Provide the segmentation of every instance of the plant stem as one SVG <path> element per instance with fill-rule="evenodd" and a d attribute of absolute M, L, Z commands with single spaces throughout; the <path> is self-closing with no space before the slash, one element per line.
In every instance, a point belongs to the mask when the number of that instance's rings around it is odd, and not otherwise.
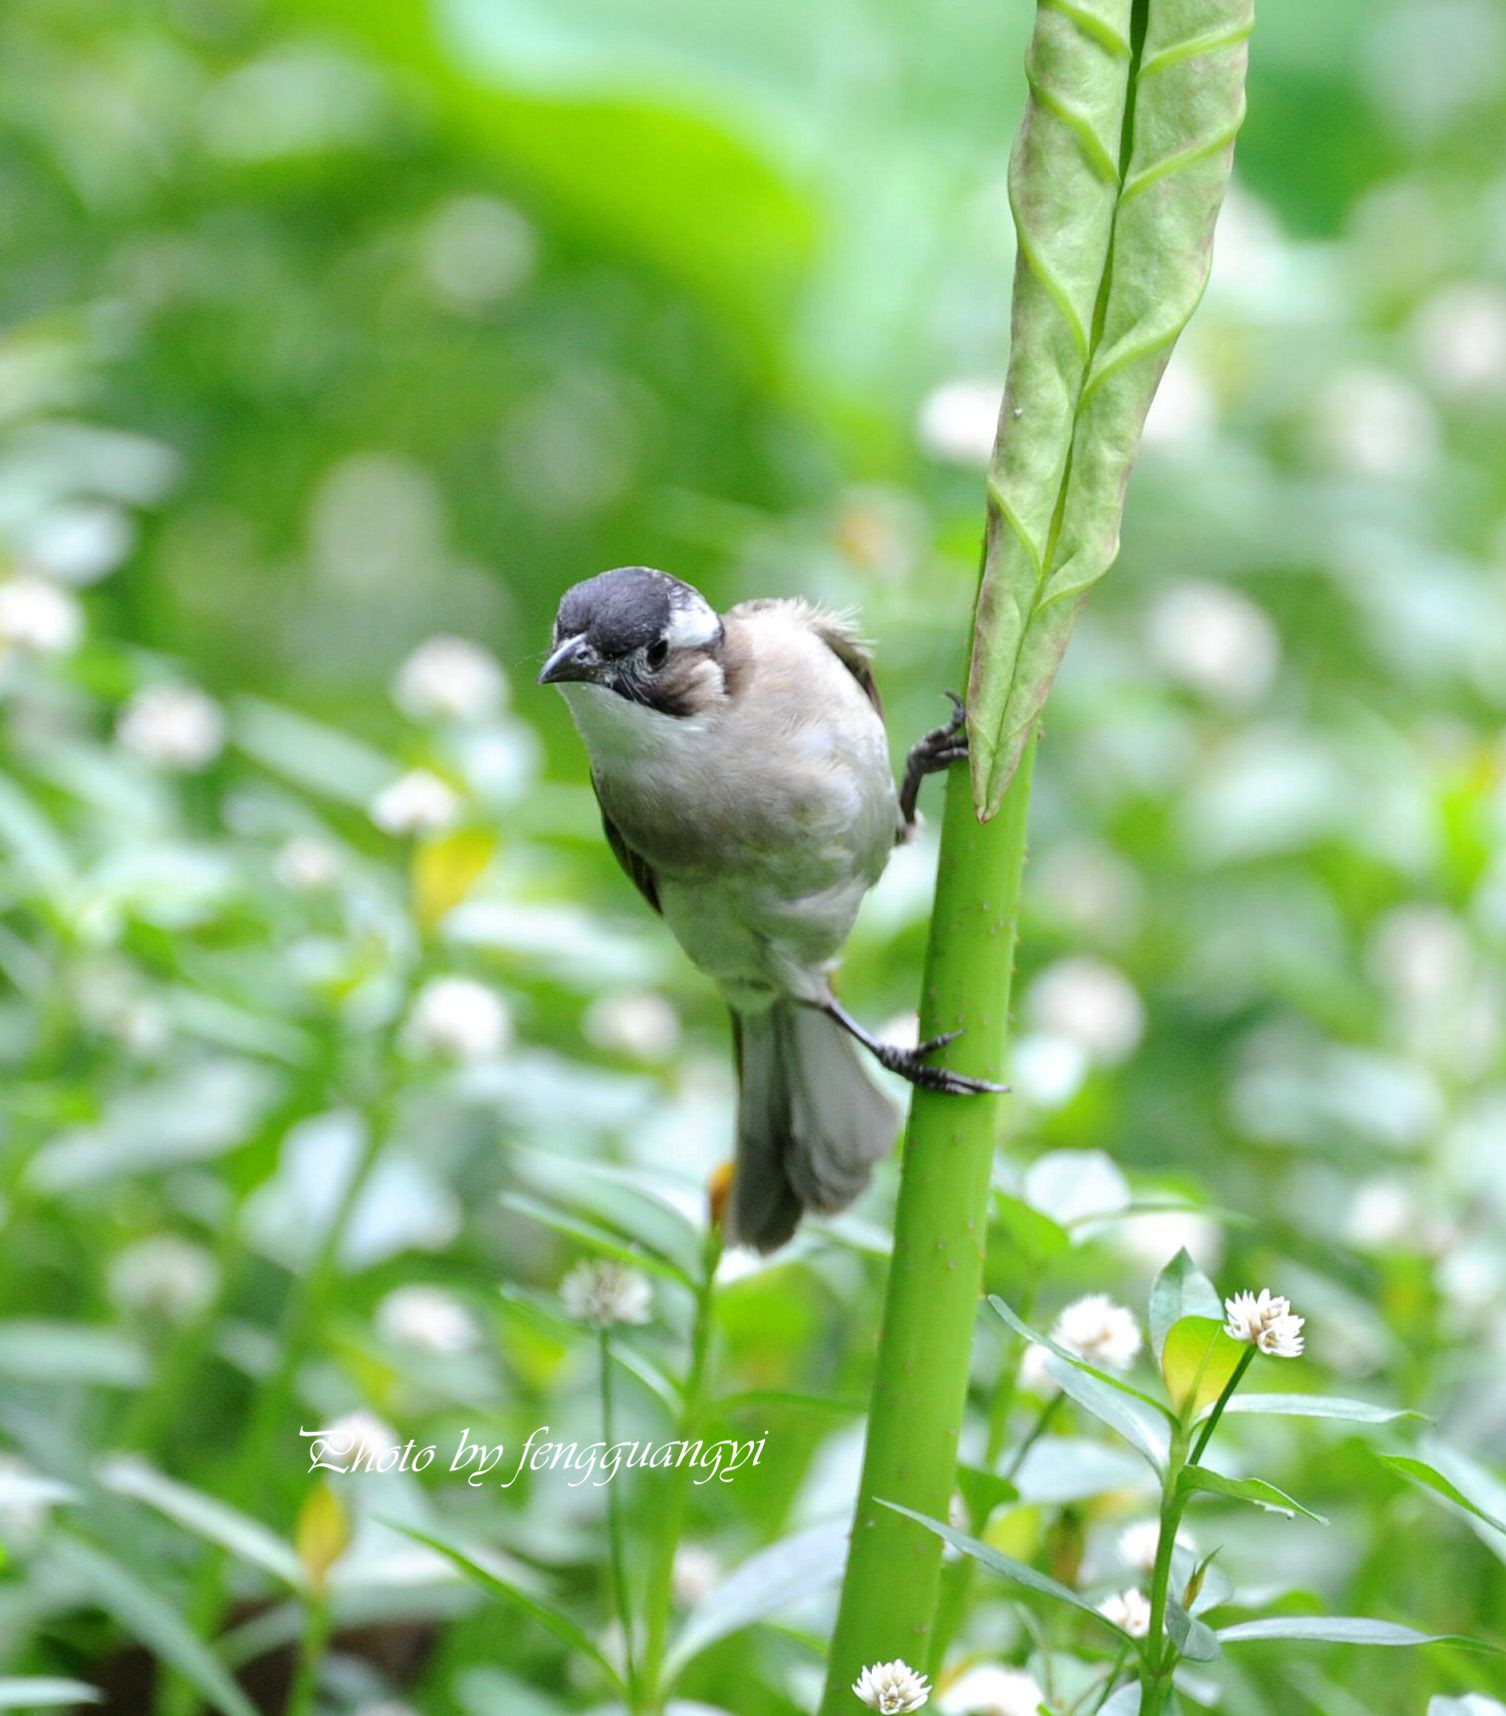
<path fill-rule="evenodd" d="M 307 1596 L 303 1628 L 293 1682 L 285 1709 L 286 1716 L 314 1716 L 319 1675 L 332 1630 L 332 1614 L 328 1594 L 321 1591 Z"/>
<path fill-rule="evenodd" d="M 645 1605 L 645 1639 L 640 1680 L 644 1711 L 650 1716 L 662 1709 L 667 1688 L 660 1685 L 673 1605 L 674 1562 L 683 1528 L 692 1475 L 690 1464 L 681 1462 L 670 1471 L 649 1575 Z M 713 1223 L 708 1233 L 697 1292 L 689 1362 L 676 1438 L 686 1442 L 695 1435 L 705 1410 L 714 1326 L 715 1276 L 722 1250 L 722 1231 Z"/>
<path fill-rule="evenodd" d="M 1172 1435 L 1159 1518 L 1159 1535 L 1151 1589 L 1151 1613 L 1143 1660 L 1141 1716 L 1160 1716 L 1169 1687 L 1176 1654 L 1166 1633 L 1165 1624 L 1169 1580 L 1176 1536 L 1186 1501 L 1179 1482 L 1187 1460 L 1187 1430 L 1179 1425 Z"/>
<path fill-rule="evenodd" d="M 1092 1706 L 1091 1716 L 1097 1716 L 1114 1692 L 1116 1682 L 1128 1659 L 1131 1648 L 1127 1643 L 1120 1651 L 1106 1678 L 1098 1697 Z"/>
<path fill-rule="evenodd" d="M 1252 1344 L 1241 1357 L 1234 1371 L 1214 1405 L 1203 1427 L 1191 1454 L 1190 1464 L 1197 1465 L 1228 1403 L 1250 1366 L 1257 1350 Z"/>
<path fill-rule="evenodd" d="M 610 1565 L 614 1602 L 623 1637 L 625 1679 L 630 1700 L 634 1700 L 638 1683 L 635 1667 L 632 1614 L 627 1580 L 623 1525 L 619 1492 L 613 1482 L 606 1485 Z M 608 1451 L 615 1445 L 613 1401 L 611 1336 L 609 1327 L 602 1327 L 599 1337 L 603 1439 Z"/>
<path fill-rule="evenodd" d="M 959 1097 L 917 1090 L 912 1103 L 858 1502 L 821 1716 L 848 1716 L 852 1684 L 866 1664 L 897 1657 L 924 1662 L 929 1651 L 941 1569 L 941 1539 L 881 1505 L 888 1499 L 943 1520 L 951 1497 L 986 1244 L 988 1192 L 1000 1103 L 992 1096 Z M 962 1029 L 953 1054 L 960 1071 L 996 1077 L 1004 1058 L 1034 746 L 1033 740 L 995 819 L 981 824 L 974 813 L 967 771 L 955 767 L 949 772 L 937 888 L 926 960 L 921 1011 L 921 1036 Z"/>

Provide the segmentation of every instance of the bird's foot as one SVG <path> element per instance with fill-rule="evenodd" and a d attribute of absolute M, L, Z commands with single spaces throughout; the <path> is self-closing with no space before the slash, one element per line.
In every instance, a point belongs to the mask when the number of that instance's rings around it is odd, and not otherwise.
<path fill-rule="evenodd" d="M 947 695 L 955 706 L 949 721 L 925 734 L 911 749 L 908 755 L 900 794 L 901 838 L 908 838 L 918 826 L 917 800 L 921 783 L 928 776 L 945 770 L 968 756 L 968 744 L 965 730 L 966 714 L 962 698 L 948 690 Z"/>
<path fill-rule="evenodd" d="M 1008 1087 L 992 1081 L 975 1078 L 929 1064 L 929 1058 L 959 1037 L 962 1032 L 955 1030 L 925 1040 L 910 1049 L 880 1042 L 873 1051 L 880 1064 L 922 1089 L 957 1095 L 1004 1093 Z"/>

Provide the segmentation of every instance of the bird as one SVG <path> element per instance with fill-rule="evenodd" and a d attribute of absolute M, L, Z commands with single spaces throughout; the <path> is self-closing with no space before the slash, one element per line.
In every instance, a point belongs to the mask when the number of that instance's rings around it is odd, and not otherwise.
<path fill-rule="evenodd" d="M 911 750 L 897 789 L 871 657 L 848 620 L 795 596 L 747 600 L 720 614 L 694 586 L 655 568 L 623 565 L 578 582 L 562 595 L 539 684 L 559 687 L 584 744 L 607 842 L 628 877 L 730 1006 L 739 1088 L 735 1163 L 724 1221 L 725 1240 L 769 1254 L 789 1241 L 806 1211 L 835 1214 L 858 1198 L 898 1133 L 898 1111 L 861 1066 L 857 1046 L 917 1086 L 962 1096 L 1004 1088 L 936 1065 L 934 1058 L 956 1031 L 907 1048 L 882 1042 L 838 1002 L 831 978 L 858 911 L 896 845 L 914 833 L 920 782 L 967 755 L 962 706 Z"/>

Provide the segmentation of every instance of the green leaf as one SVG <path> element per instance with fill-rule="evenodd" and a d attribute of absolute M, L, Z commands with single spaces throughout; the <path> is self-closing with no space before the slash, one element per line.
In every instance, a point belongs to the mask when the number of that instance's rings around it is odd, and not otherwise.
<path fill-rule="evenodd" d="M 57 1385 L 135 1388 L 147 1381 L 150 1367 L 141 1347 L 115 1330 L 104 1326 L 39 1319 L 18 1319 L 0 1323 L 0 1378 Z"/>
<path fill-rule="evenodd" d="M 145 1580 L 139 1569 L 124 1565 L 96 1546 L 69 1535 L 56 1538 L 53 1550 L 66 1569 L 88 1589 L 96 1601 L 153 1655 L 169 1665 L 223 1716 L 257 1716 L 254 1708 L 211 1648 L 193 1632 L 171 1604 Z"/>
<path fill-rule="evenodd" d="M 1160 1401 L 1110 1372 L 1088 1363 L 1045 1335 L 1038 1332 L 1022 1321 L 1009 1305 L 997 1295 L 989 1295 L 989 1304 L 1014 1332 L 1030 1343 L 1042 1346 L 1075 1370 L 1093 1378 L 1150 1408 L 1170 1426 L 1176 1423 L 1175 1415 Z"/>
<path fill-rule="evenodd" d="M 1149 1415 L 1137 1399 L 1106 1386 L 1096 1373 L 1087 1371 L 1058 1356 L 1054 1350 L 1045 1367 L 1067 1396 L 1116 1432 L 1143 1454 L 1157 1473 L 1164 1471 L 1169 1454 L 1169 1436 L 1163 1423 Z"/>
<path fill-rule="evenodd" d="M 957 1488 L 967 1507 L 970 1521 L 976 1529 L 982 1529 L 988 1518 L 996 1508 L 1017 1500 L 1019 1492 L 1014 1484 L 992 1472 L 980 1467 L 960 1462 L 956 1472 Z"/>
<path fill-rule="evenodd" d="M 1052 1598 L 1087 1614 L 1123 1638 L 1129 1637 L 1079 1593 L 969 1535 L 941 1522 L 892 1502 L 881 1501 L 881 1505 L 925 1527 L 952 1547 L 998 1575 L 1038 1594 Z"/>
<path fill-rule="evenodd" d="M 500 1200 L 504 1206 L 599 1254 L 693 1288 L 695 1284 L 691 1276 L 679 1265 L 635 1242 L 627 1240 L 599 1224 L 557 1210 L 524 1194 L 503 1193 Z"/>
<path fill-rule="evenodd" d="M 1181 1655 L 1189 1660 L 1203 1662 L 1215 1660 L 1220 1653 L 1219 1639 L 1208 1626 L 1195 1618 L 1173 1597 L 1168 1596 L 1166 1606 L 1166 1629 Z"/>
<path fill-rule="evenodd" d="M 1384 1424 L 1405 1417 L 1422 1416 L 1407 1409 L 1391 1408 L 1348 1398 L 1317 1395 L 1270 1393 L 1236 1393 L 1228 1403 L 1226 1414 L 1272 1415 L 1331 1419 L 1357 1423 Z"/>
<path fill-rule="evenodd" d="M 218 1500 L 164 1476 L 141 1458 L 120 1454 L 101 1461 L 95 1475 L 102 1486 L 115 1493 L 144 1502 L 190 1532 L 227 1550 L 236 1559 L 262 1569 L 296 1590 L 303 1587 L 302 1569 L 292 1547 L 258 1522 Z"/>
<path fill-rule="evenodd" d="M 1195 1412 L 1214 1403 L 1232 1377 L 1248 1348 L 1227 1335 L 1221 1322 L 1204 1316 L 1185 1316 L 1174 1323 L 1166 1335 L 1161 1358 L 1162 1373 L 1172 1402 L 1182 1412 Z"/>
<path fill-rule="evenodd" d="M 0 1678 L 0 1710 L 27 1710 L 36 1708 L 68 1706 L 102 1702 L 103 1695 L 98 1688 L 78 1681 L 56 1678 Z"/>
<path fill-rule="evenodd" d="M 1185 1318 L 1211 1319 L 1223 1325 L 1224 1305 L 1210 1280 L 1200 1272 L 1184 1247 L 1179 1250 L 1156 1278 L 1151 1290 L 1148 1319 L 1153 1351 L 1159 1364 L 1163 1361 L 1165 1342 L 1173 1326 Z"/>
<path fill-rule="evenodd" d="M 616 1669 L 584 1628 L 570 1616 L 542 1598 L 525 1590 L 493 1563 L 489 1566 L 474 1553 L 409 1525 L 389 1520 L 385 1524 L 441 1555 L 468 1579 L 501 1601 L 537 1621 L 571 1650 L 592 1663 L 618 1692 L 624 1689 Z"/>
<path fill-rule="evenodd" d="M 1431 1464 L 1416 1457 L 1380 1454 L 1383 1463 L 1426 1490 L 1431 1491 L 1453 1507 L 1468 1514 L 1498 1532 L 1506 1533 L 1506 1521 L 1472 1500 L 1461 1488 Z"/>
<path fill-rule="evenodd" d="M 985 556 L 967 698 L 974 802 L 981 817 L 995 814 L 1061 663 L 1077 608 L 1116 557 L 1124 494 L 1146 413 L 1172 345 L 1192 314 L 1207 279 L 1213 230 L 1244 109 L 1244 77 L 1254 0 L 1161 0 L 1150 8 L 1143 42 L 1135 41 L 1132 0 L 1078 0 L 1077 5 L 1039 5 L 1027 66 L 1030 99 L 1009 172 L 1018 242 L 1010 362 L 1001 425 L 989 474 Z"/>
<path fill-rule="evenodd" d="M 1219 1629 L 1216 1636 L 1223 1644 L 1279 1640 L 1370 1645 L 1396 1647 L 1446 1643 L 1469 1649 L 1492 1651 L 1497 1647 L 1456 1634 L 1425 1634 L 1403 1625 L 1361 1617 L 1274 1617 L 1238 1623 Z"/>
<path fill-rule="evenodd" d="M 1242 1479 L 1230 1478 L 1204 1467 L 1188 1465 L 1180 1477 L 1181 1488 L 1188 1493 L 1200 1491 L 1250 1503 L 1267 1510 L 1281 1513 L 1289 1517 L 1300 1515 L 1321 1524 L 1328 1523 L 1324 1518 L 1308 1509 L 1272 1484 L 1258 1478 Z"/>
<path fill-rule="evenodd" d="M 847 1549 L 848 1523 L 845 1519 L 798 1532 L 757 1553 L 727 1576 L 697 1605 L 675 1640 L 666 1659 L 666 1684 L 671 1683 L 693 1659 L 714 1644 L 835 1584 L 841 1575 Z"/>

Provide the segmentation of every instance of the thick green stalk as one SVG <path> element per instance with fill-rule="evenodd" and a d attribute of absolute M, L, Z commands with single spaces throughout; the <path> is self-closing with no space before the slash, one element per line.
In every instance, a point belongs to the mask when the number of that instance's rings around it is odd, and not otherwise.
<path fill-rule="evenodd" d="M 998 1098 L 952 1096 L 917 1090 L 912 1104 L 860 1491 L 822 1715 L 845 1716 L 852 1707 L 851 1685 L 866 1664 L 898 1657 L 920 1664 L 926 1661 L 941 1569 L 941 1539 L 881 1505 L 888 1499 L 945 1519 L 952 1490 L 984 1258 L 989 1183 L 999 1116 Z M 987 824 L 976 819 L 966 770 L 950 771 L 921 1008 L 922 1035 L 962 1030 L 949 1061 L 966 1074 L 997 1078 L 1004 1058 L 1030 789 L 1032 746 L 1008 789 L 1000 814 Z"/>

